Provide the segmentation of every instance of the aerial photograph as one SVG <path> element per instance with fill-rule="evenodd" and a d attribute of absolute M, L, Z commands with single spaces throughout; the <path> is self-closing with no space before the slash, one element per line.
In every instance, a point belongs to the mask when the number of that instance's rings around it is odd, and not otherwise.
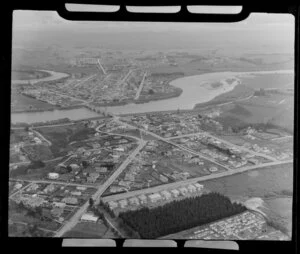
<path fill-rule="evenodd" d="M 108 239 L 126 238 L 133 239 L 262 240 L 291 241 L 292 235 L 294 91 L 294 16 L 287 14 L 252 13 L 244 21 L 229 23 L 141 22 L 101 21 L 68 21 L 53 11 L 36 11 L 14 10 L 13 17 L 11 82 L 11 105 L 8 226 L 10 237 L 48 237 Z"/>

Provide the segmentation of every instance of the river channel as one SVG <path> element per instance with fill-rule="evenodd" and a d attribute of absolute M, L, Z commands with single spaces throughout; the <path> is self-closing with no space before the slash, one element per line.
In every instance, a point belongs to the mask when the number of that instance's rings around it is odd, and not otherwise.
<path fill-rule="evenodd" d="M 209 73 L 198 75 L 184 77 L 172 81 L 171 85 L 182 89 L 183 91 L 179 97 L 156 101 L 149 102 L 142 104 L 130 104 L 122 106 L 115 106 L 103 108 L 102 109 L 115 114 L 141 113 L 155 111 L 162 111 L 182 109 L 192 109 L 195 104 L 208 101 L 221 94 L 232 90 L 238 84 L 239 78 L 248 76 L 252 74 L 288 73 L 292 73 L 292 70 L 280 70 L 276 71 L 246 72 L 223 72 Z M 68 117 L 71 120 L 75 120 L 84 119 L 97 116 L 97 113 L 94 112 L 87 109 L 77 108 L 78 109 L 64 110 L 60 110 L 37 112 L 32 112 L 12 113 L 11 121 L 12 123 L 23 122 L 31 123 L 36 122 L 40 122 L 44 120 L 55 120 Z M 213 89 L 208 85 L 211 83 L 221 81 L 223 85 Z M 63 77 L 63 73 L 54 73 L 54 76 L 47 77 L 48 81 L 52 77 L 53 80 Z M 226 83 L 229 78 L 233 78 L 236 80 L 231 83 Z M 40 80 L 46 81 L 47 80 L 41 79 Z M 38 82 L 35 79 L 34 82 Z"/>

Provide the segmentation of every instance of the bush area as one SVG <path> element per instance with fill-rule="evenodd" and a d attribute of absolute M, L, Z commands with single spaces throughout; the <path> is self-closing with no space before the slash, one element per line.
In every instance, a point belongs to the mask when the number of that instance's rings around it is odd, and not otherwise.
<path fill-rule="evenodd" d="M 33 145 L 35 146 L 30 145 L 22 148 L 22 151 L 27 154 L 30 160 L 32 161 L 45 160 L 49 160 L 53 158 L 52 153 L 49 147 L 45 145 Z"/>
<path fill-rule="evenodd" d="M 76 125 L 60 128 L 55 128 L 51 129 L 47 128 L 43 129 L 42 128 L 39 130 L 41 134 L 51 141 L 52 142 L 52 146 L 50 148 L 52 153 L 54 157 L 58 157 L 63 156 L 67 154 L 67 152 L 66 148 L 67 148 L 69 143 L 75 141 L 81 141 L 87 139 L 96 132 L 94 131 L 96 130 L 89 128 L 85 127 L 85 125 L 79 124 L 81 125 Z"/>
<path fill-rule="evenodd" d="M 119 216 L 126 224 L 139 233 L 142 238 L 157 238 L 166 235 L 185 230 L 194 227 L 203 225 L 227 217 L 244 212 L 246 209 L 243 205 L 231 202 L 229 198 L 218 193 L 213 192 L 197 197 L 193 197 L 178 201 L 175 201 L 159 207 L 151 209 L 147 208 L 143 208 L 135 211 L 128 211 L 120 214 Z"/>

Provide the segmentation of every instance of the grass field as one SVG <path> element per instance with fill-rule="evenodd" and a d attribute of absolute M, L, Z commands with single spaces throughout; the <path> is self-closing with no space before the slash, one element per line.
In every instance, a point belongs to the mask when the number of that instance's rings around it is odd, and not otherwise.
<path fill-rule="evenodd" d="M 46 110 L 58 108 L 55 106 L 42 101 L 37 100 L 33 98 L 28 97 L 21 94 L 17 94 L 14 90 L 12 90 L 11 99 L 12 105 L 11 109 L 13 112 L 16 111 L 23 111 L 34 110 L 38 109 L 41 110 Z"/>
<path fill-rule="evenodd" d="M 294 110 L 293 106 L 294 100 L 293 96 L 287 95 L 272 94 L 265 96 L 255 96 L 243 101 L 241 101 L 224 106 L 221 107 L 222 113 L 217 119 L 226 127 L 231 126 L 231 127 L 238 126 L 246 124 L 265 123 L 269 122 L 278 126 L 286 129 L 290 131 L 293 131 L 294 113 L 293 115 Z"/>
<path fill-rule="evenodd" d="M 106 238 L 105 235 L 111 236 L 112 235 L 112 231 L 111 234 L 108 231 L 110 230 L 102 223 L 83 222 L 79 222 L 71 231 L 66 232 L 66 235 L 65 233 L 64 237 L 68 237 L 88 238 Z"/>
<path fill-rule="evenodd" d="M 274 74 L 253 75 L 253 77 L 241 78 L 242 82 L 242 84 L 248 87 L 254 89 L 265 88 L 286 88 L 288 87 L 293 88 L 294 79 L 294 75 L 290 74 L 278 74 L 272 73 Z"/>

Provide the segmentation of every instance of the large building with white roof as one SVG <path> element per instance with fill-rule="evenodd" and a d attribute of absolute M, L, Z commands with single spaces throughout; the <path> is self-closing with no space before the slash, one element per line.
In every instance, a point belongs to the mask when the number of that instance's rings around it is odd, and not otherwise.
<path fill-rule="evenodd" d="M 81 220 L 82 221 L 90 222 L 94 222 L 96 223 L 98 221 L 99 217 L 92 214 L 86 213 L 82 215 Z"/>

